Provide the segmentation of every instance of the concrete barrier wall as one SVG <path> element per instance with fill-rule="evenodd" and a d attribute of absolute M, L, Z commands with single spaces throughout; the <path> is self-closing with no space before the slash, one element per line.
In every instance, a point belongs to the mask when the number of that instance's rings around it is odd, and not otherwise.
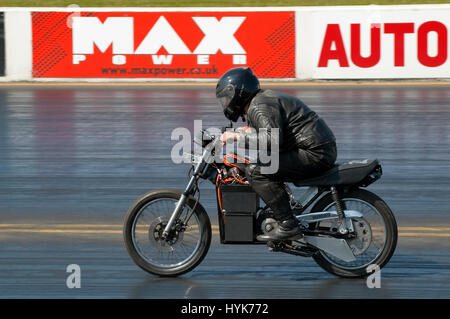
<path fill-rule="evenodd" d="M 258 76 L 264 79 L 297 80 L 342 79 L 429 79 L 450 78 L 449 42 L 450 22 L 450 5 L 372 6 L 244 8 L 0 8 L 4 15 L 5 45 L 5 76 L 0 77 L 1 81 L 195 81 L 214 80 L 231 67 L 250 66 Z"/>

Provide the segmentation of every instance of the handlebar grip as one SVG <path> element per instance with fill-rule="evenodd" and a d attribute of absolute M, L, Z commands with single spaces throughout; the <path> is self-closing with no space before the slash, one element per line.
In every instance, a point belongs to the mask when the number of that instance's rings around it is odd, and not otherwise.
<path fill-rule="evenodd" d="M 235 132 L 236 130 L 235 128 L 231 127 L 221 127 L 221 132 L 224 133 L 226 131 L 231 132 Z"/>

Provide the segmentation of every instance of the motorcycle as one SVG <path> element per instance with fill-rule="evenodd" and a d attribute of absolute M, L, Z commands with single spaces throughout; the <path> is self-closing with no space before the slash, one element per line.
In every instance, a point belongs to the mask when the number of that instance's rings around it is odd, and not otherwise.
<path fill-rule="evenodd" d="M 265 205 L 246 180 L 241 164 L 246 164 L 249 160 L 235 155 L 225 155 L 222 162 L 214 161 L 214 148 L 220 141 L 219 137 L 202 130 L 201 142 L 203 152 L 201 156 L 191 154 L 192 163 L 186 188 L 182 191 L 171 189 L 161 189 L 148 192 L 139 198 L 129 209 L 125 218 L 123 232 L 126 249 L 134 262 L 145 271 L 160 276 L 176 276 L 189 272 L 199 265 L 207 253 L 210 246 L 212 231 L 208 214 L 200 203 L 200 190 L 198 184 L 200 179 L 210 180 L 216 188 L 220 240 L 221 244 L 267 245 L 271 251 L 313 258 L 318 265 L 328 272 L 341 277 L 351 278 L 368 276 L 372 270 L 387 264 L 394 252 L 397 242 L 397 224 L 392 211 L 382 199 L 365 188 L 381 177 L 382 169 L 378 160 L 353 161 L 336 165 L 319 176 L 294 182 L 294 186 L 306 188 L 301 197 L 296 199 L 287 182 L 285 186 L 290 198 L 291 206 L 302 230 L 302 235 L 280 241 L 267 241 L 267 236 L 279 226 L 269 207 Z"/>

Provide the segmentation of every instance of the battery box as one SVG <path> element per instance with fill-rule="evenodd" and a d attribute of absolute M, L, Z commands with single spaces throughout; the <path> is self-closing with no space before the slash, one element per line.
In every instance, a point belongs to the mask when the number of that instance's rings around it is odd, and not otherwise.
<path fill-rule="evenodd" d="M 229 185 L 221 185 L 222 203 L 222 211 L 219 211 L 219 219 L 221 239 L 221 243 L 248 243 L 254 241 L 254 228 L 257 210 L 259 209 L 259 197 L 249 185 L 241 184 L 233 184 Z"/>

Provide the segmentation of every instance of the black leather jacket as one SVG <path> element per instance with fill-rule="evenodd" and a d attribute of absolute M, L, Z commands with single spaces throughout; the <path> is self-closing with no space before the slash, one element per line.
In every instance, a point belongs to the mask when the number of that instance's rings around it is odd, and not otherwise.
<path fill-rule="evenodd" d="M 251 145 L 258 145 L 261 136 L 265 134 L 266 143 L 261 143 L 271 149 L 270 138 L 272 128 L 279 128 L 279 151 L 282 152 L 297 149 L 312 150 L 321 148 L 321 146 L 327 147 L 331 144 L 335 146 L 335 136 L 323 119 L 322 119 L 313 111 L 299 99 L 284 93 L 267 90 L 262 90 L 252 99 L 247 113 L 247 117 L 249 126 L 254 128 L 261 134 L 243 134 L 239 139 L 239 143 L 241 147 L 252 148 Z M 262 128 L 268 130 L 260 130 Z"/>

